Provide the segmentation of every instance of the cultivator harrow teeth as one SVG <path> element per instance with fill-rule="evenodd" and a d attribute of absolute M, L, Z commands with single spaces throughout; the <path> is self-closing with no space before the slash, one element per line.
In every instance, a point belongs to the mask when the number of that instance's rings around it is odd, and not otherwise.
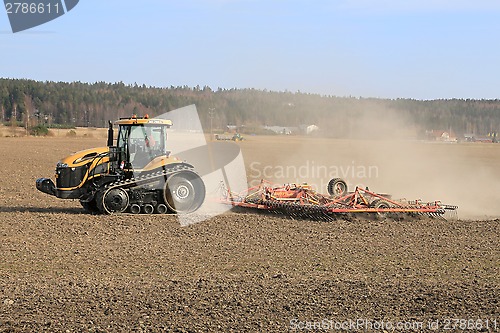
<path fill-rule="evenodd" d="M 344 214 L 364 213 L 382 218 L 401 219 L 404 215 L 415 216 L 425 216 L 442 219 L 456 217 L 458 206 L 442 204 L 440 201 L 424 202 L 420 200 L 408 201 L 403 199 L 399 200 L 392 200 L 391 195 L 373 192 L 366 188 L 356 187 L 354 191 L 349 192 L 345 181 L 336 177 L 329 182 L 327 189 L 329 195 L 317 193 L 308 183 L 276 185 L 264 180 L 258 185 L 239 193 L 233 192 L 221 182 L 221 202 L 236 207 L 242 207 L 270 212 L 296 219 L 310 219 L 322 221 L 331 221 Z"/>

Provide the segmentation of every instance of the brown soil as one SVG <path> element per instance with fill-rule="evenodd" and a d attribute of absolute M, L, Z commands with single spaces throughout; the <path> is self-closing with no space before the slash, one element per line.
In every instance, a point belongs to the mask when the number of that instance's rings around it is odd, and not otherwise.
<path fill-rule="evenodd" d="M 320 321 L 325 319 L 337 322 L 361 319 L 397 322 L 440 320 L 451 318 L 494 320 L 500 325 L 499 292 L 499 219 L 446 221 L 426 219 L 400 222 L 355 218 L 331 222 L 299 221 L 261 214 L 231 212 L 202 223 L 181 227 L 174 216 L 88 215 L 83 213 L 77 201 L 63 201 L 35 191 L 35 178 L 51 175 L 58 159 L 80 149 L 102 145 L 102 139 L 55 138 L 0 138 L 0 154 L 3 158 L 0 185 L 0 332 L 36 331 L 89 332 L 126 331 L 229 332 L 288 331 L 296 321 Z M 277 158 L 280 141 L 276 151 L 259 151 L 260 143 L 250 140 L 241 144 L 248 163 L 259 157 L 268 163 Z"/>

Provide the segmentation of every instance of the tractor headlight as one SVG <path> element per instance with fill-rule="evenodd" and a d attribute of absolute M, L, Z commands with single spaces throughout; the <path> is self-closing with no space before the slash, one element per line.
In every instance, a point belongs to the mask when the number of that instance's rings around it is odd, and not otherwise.
<path fill-rule="evenodd" d="M 58 162 L 56 166 L 58 168 L 67 168 L 68 166 L 68 164 L 66 163 Z"/>

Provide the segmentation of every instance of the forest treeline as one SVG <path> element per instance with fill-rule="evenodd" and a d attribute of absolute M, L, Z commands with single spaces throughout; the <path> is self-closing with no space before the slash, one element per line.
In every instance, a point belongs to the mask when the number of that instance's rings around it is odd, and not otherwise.
<path fill-rule="evenodd" d="M 323 135 L 338 137 L 350 137 L 389 134 L 396 128 L 409 128 L 421 133 L 427 130 L 451 130 L 458 135 L 470 132 L 481 136 L 500 130 L 500 100 L 447 99 L 437 100 L 393 99 L 342 97 L 296 92 L 277 92 L 253 89 L 221 89 L 213 90 L 209 87 L 191 87 L 183 86 L 162 88 L 133 84 L 97 82 L 92 84 L 79 82 L 44 82 L 22 79 L 0 79 L 0 120 L 4 123 L 17 123 L 32 127 L 38 124 L 76 126 L 105 127 L 107 121 L 136 114 L 154 116 L 195 103 L 204 129 L 209 129 L 211 121 L 214 129 L 223 129 L 227 124 L 244 125 L 251 132 L 264 125 L 272 125 L 296 127 L 313 124 L 318 125 Z"/>

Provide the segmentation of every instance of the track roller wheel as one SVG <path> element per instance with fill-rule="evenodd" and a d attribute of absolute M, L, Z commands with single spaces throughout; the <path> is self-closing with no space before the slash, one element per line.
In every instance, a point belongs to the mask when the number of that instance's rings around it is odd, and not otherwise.
<path fill-rule="evenodd" d="M 118 188 L 119 189 L 108 189 L 101 193 L 96 196 L 97 207 L 101 213 L 106 214 L 120 213 L 126 210 L 128 206 L 129 202 L 129 197 L 126 191 Z"/>
<path fill-rule="evenodd" d="M 158 204 L 156 208 L 157 213 L 159 214 L 163 214 L 167 213 L 168 209 L 166 205 L 162 204 Z"/>
<path fill-rule="evenodd" d="M 191 171 L 183 171 L 170 176 L 165 183 L 163 194 L 165 203 L 172 212 L 179 214 L 187 214 L 195 211 L 202 205 L 205 198 L 205 186 L 199 175 Z"/>
<path fill-rule="evenodd" d="M 334 197 L 339 197 L 344 195 L 347 193 L 348 189 L 347 183 L 342 179 L 340 178 L 334 178 L 329 181 L 327 188 L 329 194 Z"/>
<path fill-rule="evenodd" d="M 154 212 L 154 208 L 151 204 L 147 204 L 143 206 L 143 210 L 145 214 L 152 214 Z"/>
<path fill-rule="evenodd" d="M 141 207 L 137 204 L 132 204 L 130 207 L 130 212 L 133 214 L 139 214 L 141 210 Z"/>

